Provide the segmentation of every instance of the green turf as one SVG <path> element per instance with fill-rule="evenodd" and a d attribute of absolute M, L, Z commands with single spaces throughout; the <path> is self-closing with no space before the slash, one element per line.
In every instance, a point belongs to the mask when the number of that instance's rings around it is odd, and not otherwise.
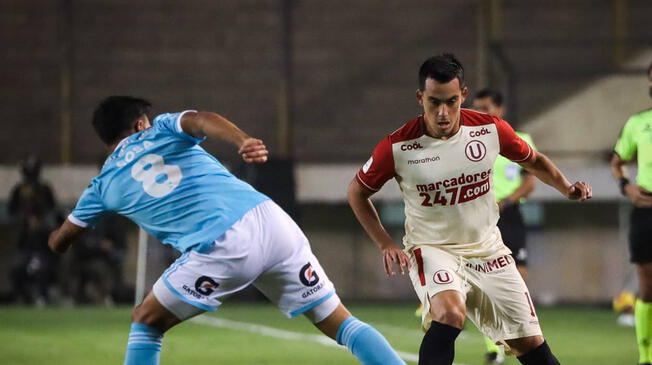
<path fill-rule="evenodd" d="M 34 309 L 10 307 L 0 307 L 0 365 L 50 364 L 85 365 L 121 364 L 129 326 L 129 309 L 106 309 L 92 308 L 70 309 Z M 193 323 L 184 323 L 166 334 L 162 355 L 162 364 L 273 364 L 284 365 L 357 364 L 353 357 L 342 350 L 303 340 L 282 340 L 238 330 L 224 329 Z M 616 326 L 614 314 L 610 310 L 591 308 L 540 309 L 539 314 L 545 334 L 554 352 L 563 365 L 635 365 L 637 360 L 634 330 Z M 417 354 L 422 334 L 418 329 L 418 321 L 413 315 L 413 305 L 354 305 L 349 308 L 360 318 L 376 326 L 399 351 Z M 273 306 L 227 303 L 214 317 L 255 323 L 289 331 L 311 334 L 318 333 L 307 321 L 302 319 L 286 320 Z M 456 363 L 482 365 L 483 342 L 476 330 L 469 328 L 463 332 L 457 343 Z M 514 358 L 509 358 L 506 364 L 519 364 Z"/>

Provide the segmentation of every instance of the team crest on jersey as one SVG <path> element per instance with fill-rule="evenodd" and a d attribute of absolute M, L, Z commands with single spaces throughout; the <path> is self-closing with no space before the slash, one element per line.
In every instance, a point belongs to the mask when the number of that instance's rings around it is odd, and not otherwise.
<path fill-rule="evenodd" d="M 451 273 L 446 270 L 439 270 L 433 275 L 433 279 L 435 283 L 440 284 L 448 284 L 453 282 L 453 277 Z"/>
<path fill-rule="evenodd" d="M 305 285 L 311 287 L 316 285 L 319 281 L 319 277 L 315 271 L 313 269 L 311 263 L 308 263 L 302 267 L 299 274 L 300 281 Z"/>
<path fill-rule="evenodd" d="M 486 155 L 487 150 L 485 145 L 480 141 L 476 140 L 472 140 L 466 145 L 465 150 L 466 157 L 473 162 L 477 162 L 482 160 Z"/>
<path fill-rule="evenodd" d="M 371 166 L 373 162 L 373 157 L 369 157 L 371 158 L 363 165 L 362 170 L 364 174 L 365 172 L 365 175 Z"/>

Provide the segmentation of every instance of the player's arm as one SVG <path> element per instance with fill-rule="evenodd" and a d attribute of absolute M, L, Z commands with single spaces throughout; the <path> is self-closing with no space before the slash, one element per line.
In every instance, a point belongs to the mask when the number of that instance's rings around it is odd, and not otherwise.
<path fill-rule="evenodd" d="M 527 160 L 520 162 L 521 166 L 533 174 L 543 182 L 553 187 L 570 200 L 583 201 L 592 198 L 592 189 L 588 183 L 581 181 L 571 184 L 564 175 L 550 159 L 542 153 L 531 148 L 531 155 Z"/>
<path fill-rule="evenodd" d="M 618 153 L 614 153 L 610 165 L 613 177 L 619 182 L 621 193 L 627 197 L 635 206 L 645 208 L 652 207 L 652 196 L 645 194 L 641 187 L 634 183 L 631 183 L 629 179 L 629 174 L 626 167 L 627 161 L 621 158 Z"/>
<path fill-rule="evenodd" d="M 494 120 L 497 128 L 500 145 L 500 154 L 514 162 L 518 163 L 529 172 L 533 174 L 543 182 L 553 187 L 569 199 L 574 200 L 583 201 L 592 197 L 592 190 L 589 184 L 581 181 L 571 184 L 564 175 L 550 159 L 542 153 L 534 149 L 525 141 L 517 135 L 509 124 L 503 120 L 496 118 Z"/>
<path fill-rule="evenodd" d="M 393 263 L 399 266 L 401 274 L 405 274 L 406 270 L 410 267 L 409 260 L 405 254 L 393 240 L 382 224 L 378 214 L 370 198 L 374 193 L 370 190 L 362 187 L 355 177 L 348 187 L 347 198 L 350 205 L 356 217 L 364 229 L 383 254 L 384 267 L 387 275 L 394 275 Z"/>
<path fill-rule="evenodd" d="M 183 131 L 197 138 L 203 138 L 204 136 L 228 142 L 239 148 L 238 152 L 247 163 L 262 163 L 267 160 L 268 152 L 262 140 L 251 137 L 227 119 L 217 113 L 200 111 L 201 112 L 187 112 L 183 114 L 180 123 Z"/>
<path fill-rule="evenodd" d="M 58 253 L 65 253 L 75 240 L 86 231 L 86 228 L 81 227 L 72 223 L 66 219 L 59 229 L 54 230 L 50 235 L 48 241 L 48 245 L 51 250 Z"/>

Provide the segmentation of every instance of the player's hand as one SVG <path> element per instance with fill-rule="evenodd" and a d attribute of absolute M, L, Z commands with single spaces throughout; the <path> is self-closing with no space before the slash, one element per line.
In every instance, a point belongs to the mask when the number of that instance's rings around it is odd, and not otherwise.
<path fill-rule="evenodd" d="M 405 274 L 410 267 L 409 257 L 404 253 L 401 249 L 395 245 L 390 245 L 392 246 L 382 249 L 383 255 L 383 261 L 385 270 L 387 275 L 391 276 L 396 274 L 394 270 L 394 264 L 398 265 L 401 274 Z"/>
<path fill-rule="evenodd" d="M 587 183 L 582 181 L 578 181 L 572 185 L 568 188 L 567 197 L 571 200 L 575 200 L 581 202 L 591 198 L 592 196 L 592 190 L 591 186 Z"/>
<path fill-rule="evenodd" d="M 652 196 L 646 193 L 648 192 L 642 188 L 638 185 L 634 184 L 627 184 L 624 189 L 627 196 L 633 204 L 635 206 L 641 208 L 648 208 L 652 207 Z"/>
<path fill-rule="evenodd" d="M 267 161 L 268 156 L 268 152 L 262 140 L 253 138 L 247 138 L 241 144 L 238 152 L 242 157 L 245 162 L 250 163 L 263 163 Z"/>

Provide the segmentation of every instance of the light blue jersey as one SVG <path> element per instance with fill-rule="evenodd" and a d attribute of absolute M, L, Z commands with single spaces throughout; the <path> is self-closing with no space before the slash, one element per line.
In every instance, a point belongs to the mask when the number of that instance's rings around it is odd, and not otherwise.
<path fill-rule="evenodd" d="M 74 224 L 85 227 L 93 223 L 103 212 L 110 211 L 126 216 L 163 243 L 171 245 L 181 252 L 190 250 L 203 251 L 251 209 L 269 198 L 258 192 L 248 184 L 236 178 L 215 158 L 196 144 L 203 141 L 184 132 L 179 124 L 183 113 L 163 114 L 155 118 L 152 127 L 124 139 L 107 159 L 100 173 L 84 192 L 68 219 Z"/>

